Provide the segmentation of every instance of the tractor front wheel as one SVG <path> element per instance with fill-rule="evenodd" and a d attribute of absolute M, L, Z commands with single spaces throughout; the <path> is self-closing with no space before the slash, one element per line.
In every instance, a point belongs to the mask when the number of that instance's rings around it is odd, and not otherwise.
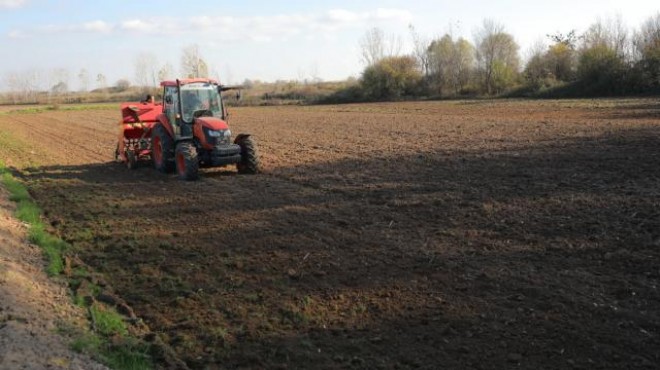
<path fill-rule="evenodd" d="M 187 181 L 198 180 L 199 162 L 195 146 L 190 142 L 179 142 L 176 147 L 175 158 L 177 172 L 180 179 Z"/>
<path fill-rule="evenodd" d="M 162 125 L 157 125 L 153 128 L 152 135 L 152 157 L 155 168 L 161 172 L 166 173 L 170 173 L 174 171 L 174 144 L 173 140 Z"/>
<path fill-rule="evenodd" d="M 260 172 L 260 164 L 255 144 L 250 135 L 240 135 L 236 138 L 235 143 L 241 147 L 241 161 L 237 165 L 237 169 L 240 174 L 255 174 Z"/>

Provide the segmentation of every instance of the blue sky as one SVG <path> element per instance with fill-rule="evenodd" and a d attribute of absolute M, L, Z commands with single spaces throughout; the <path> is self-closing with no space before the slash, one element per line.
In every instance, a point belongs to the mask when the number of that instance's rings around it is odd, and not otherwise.
<path fill-rule="evenodd" d="M 451 28 L 456 35 L 470 39 L 484 18 L 491 18 L 505 25 L 521 46 L 522 53 L 536 41 L 555 31 L 583 30 L 599 17 L 603 19 L 619 15 L 630 27 L 637 27 L 643 20 L 660 11 L 660 2 L 635 0 L 621 1 L 565 1 L 541 2 L 512 0 L 498 1 L 361 0 L 311 1 L 214 1 L 208 0 L 168 1 L 138 1 L 118 0 L 101 2 L 73 0 L 0 0 L 0 48 L 4 51 L 0 65 L 0 77 L 17 71 L 38 70 L 46 72 L 58 68 L 70 70 L 70 86 L 78 85 L 75 77 L 83 67 L 93 76 L 103 72 L 110 84 L 120 78 L 135 79 L 135 58 L 142 52 L 155 55 L 158 66 L 170 62 L 178 73 L 181 50 L 187 45 L 197 44 L 216 75 L 226 82 L 237 83 L 246 78 L 263 80 L 292 79 L 319 77 L 325 80 L 334 80 L 359 75 L 361 68 L 358 41 L 368 28 L 379 27 L 387 33 L 401 35 L 406 51 L 410 46 L 408 25 L 413 24 L 421 35 L 429 37 L 441 35 Z"/>

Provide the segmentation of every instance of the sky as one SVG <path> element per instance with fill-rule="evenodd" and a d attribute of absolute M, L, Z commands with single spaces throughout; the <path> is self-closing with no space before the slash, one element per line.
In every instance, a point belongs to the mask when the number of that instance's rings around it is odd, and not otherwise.
<path fill-rule="evenodd" d="M 596 20 L 620 17 L 632 29 L 637 27 L 646 19 L 660 11 L 660 1 L 627 0 L 623 1 L 583 0 L 528 1 L 510 0 L 496 1 L 396 0 L 273 1 L 151 0 L 134 1 L 124 0 L 100 1 L 78 0 L 0 0 L 0 47 L 3 56 L 0 60 L 0 84 L 8 74 L 37 70 L 46 72 L 58 69 L 67 69 L 70 75 L 69 85 L 74 89 L 79 83 L 76 77 L 83 67 L 92 76 L 105 75 L 110 85 L 122 78 L 134 81 L 136 60 L 143 53 L 155 55 L 157 65 L 172 64 L 176 73 L 180 72 L 181 50 L 195 43 L 210 66 L 213 75 L 230 84 L 249 79 L 266 81 L 319 78 L 327 81 L 359 76 L 364 66 L 360 59 L 359 41 L 367 30 L 377 26 L 387 34 L 402 37 L 405 52 L 413 50 L 409 29 L 411 23 L 422 37 L 431 38 L 440 36 L 448 31 L 471 40 L 484 19 L 491 19 L 504 25 L 520 45 L 522 56 L 535 43 L 556 32 L 583 31 Z"/>

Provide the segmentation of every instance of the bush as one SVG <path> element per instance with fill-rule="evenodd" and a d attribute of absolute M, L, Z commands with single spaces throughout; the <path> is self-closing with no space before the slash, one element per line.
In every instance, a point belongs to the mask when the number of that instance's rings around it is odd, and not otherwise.
<path fill-rule="evenodd" d="M 625 77 L 626 65 L 620 56 L 612 49 L 605 45 L 598 45 L 583 51 L 579 58 L 578 71 L 578 78 L 580 85 L 582 85 L 586 94 L 593 95 L 613 95 L 625 93 Z"/>
<path fill-rule="evenodd" d="M 416 59 L 410 56 L 385 58 L 373 65 L 366 68 L 363 73 L 361 81 L 361 85 L 365 98 L 369 100 L 379 100 L 398 99 L 405 96 L 415 95 L 420 86 L 422 80 L 422 76 L 418 69 Z"/>

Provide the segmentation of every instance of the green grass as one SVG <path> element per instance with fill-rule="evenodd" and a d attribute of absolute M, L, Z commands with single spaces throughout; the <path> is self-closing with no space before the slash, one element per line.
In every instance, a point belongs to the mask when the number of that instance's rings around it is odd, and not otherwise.
<path fill-rule="evenodd" d="M 130 370 L 148 370 L 153 368 L 153 365 L 148 354 L 148 347 L 128 338 L 116 343 L 112 347 L 99 335 L 92 333 L 86 333 L 78 338 L 72 343 L 71 347 L 74 351 L 87 354 L 113 369 Z"/>
<path fill-rule="evenodd" d="M 72 349 L 79 352 L 86 353 L 113 369 L 130 370 L 145 370 L 153 368 L 148 352 L 149 347 L 134 338 L 130 337 L 128 328 L 122 316 L 113 309 L 96 303 L 89 306 L 83 297 L 77 295 L 73 301 L 78 306 L 88 308 L 96 331 L 92 333 L 86 333 L 82 335 L 72 343 Z M 42 249 L 47 261 L 46 273 L 51 276 L 57 276 L 62 274 L 65 268 L 63 256 L 65 252 L 71 248 L 69 244 L 49 233 L 42 219 L 42 211 L 31 197 L 25 185 L 12 176 L 4 164 L 0 161 L 0 180 L 10 194 L 9 198 L 16 203 L 16 217 L 28 225 L 28 239 Z M 79 268 L 74 271 L 74 275 L 71 281 L 78 280 L 89 275 L 89 271 Z M 90 239 L 91 231 L 86 229 L 81 235 L 86 239 Z M 100 287 L 92 286 L 92 294 L 97 295 L 101 291 Z"/>
<path fill-rule="evenodd" d="M 17 204 L 15 214 L 18 219 L 29 225 L 28 236 L 30 241 L 40 247 L 46 256 L 47 264 L 46 272 L 51 276 L 56 276 L 61 274 L 64 270 L 63 253 L 70 247 L 67 243 L 56 237 L 48 233 L 41 217 L 42 211 L 31 197 L 26 187 L 20 182 L 13 177 L 2 163 L 0 163 L 0 173 L 2 176 L 2 182 L 10 194 L 9 198 Z"/>
<path fill-rule="evenodd" d="M 97 331 L 100 334 L 107 337 L 111 337 L 116 335 L 123 336 L 128 335 L 128 329 L 121 315 L 118 314 L 115 310 L 103 307 L 97 304 L 95 304 L 90 307 L 90 312 Z"/>
<path fill-rule="evenodd" d="M 63 105 L 32 106 L 32 107 L 21 108 L 9 110 L 0 113 L 0 115 L 21 114 L 34 114 L 46 112 L 51 111 L 77 111 L 100 110 L 113 110 L 118 109 L 118 103 L 105 103 L 103 104 L 85 104 Z"/>

